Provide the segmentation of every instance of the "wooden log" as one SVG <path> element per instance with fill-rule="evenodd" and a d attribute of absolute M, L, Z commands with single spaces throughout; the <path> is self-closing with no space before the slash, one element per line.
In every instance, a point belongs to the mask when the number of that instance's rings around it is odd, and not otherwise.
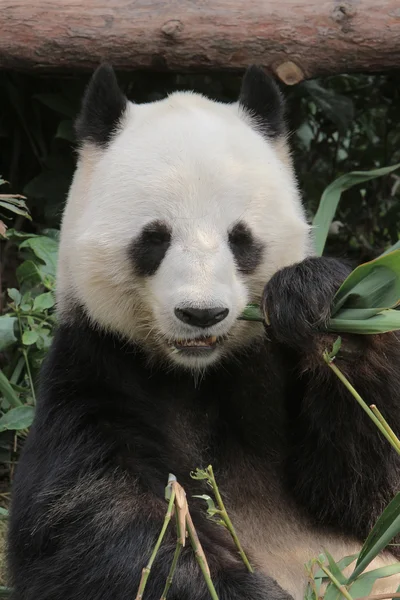
<path fill-rule="evenodd" d="M 141 0 L 0 0 L 0 68 L 43 71 L 92 69 L 103 60 L 111 62 L 115 68 L 123 70 L 144 69 L 185 71 L 190 70 L 240 70 L 254 62 L 265 66 L 287 84 L 297 83 L 303 79 L 320 75 L 356 71 L 374 71 L 400 67 L 400 0 Z"/>

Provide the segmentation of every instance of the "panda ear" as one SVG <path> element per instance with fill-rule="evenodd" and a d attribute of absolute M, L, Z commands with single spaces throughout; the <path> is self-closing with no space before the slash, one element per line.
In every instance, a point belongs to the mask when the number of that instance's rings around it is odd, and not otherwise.
<path fill-rule="evenodd" d="M 81 111 L 77 119 L 75 126 L 76 135 L 78 142 L 88 141 L 99 146 L 106 146 L 118 128 L 127 106 L 127 99 L 120 89 L 113 68 L 107 64 L 101 64 L 94 73 L 86 89 L 82 103 Z"/>
<path fill-rule="evenodd" d="M 257 127 L 266 137 L 274 139 L 285 134 L 285 123 L 284 118 L 285 108 L 285 104 L 283 96 L 276 82 L 269 76 L 265 72 L 260 66 L 252 65 L 247 70 L 243 78 L 239 99 L 239 104 L 254 120 Z"/>

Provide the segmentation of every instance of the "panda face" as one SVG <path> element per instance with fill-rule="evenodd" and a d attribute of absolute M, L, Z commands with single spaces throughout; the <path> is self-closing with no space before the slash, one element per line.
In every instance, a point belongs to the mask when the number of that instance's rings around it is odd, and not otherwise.
<path fill-rule="evenodd" d="M 83 116 L 77 127 L 84 130 L 79 162 L 63 219 L 58 280 L 58 298 L 60 319 L 72 319 L 75 305 L 83 306 L 93 322 L 143 346 L 153 358 L 161 358 L 190 369 L 202 369 L 228 353 L 261 337 L 263 333 L 262 325 L 237 320 L 249 302 L 259 302 L 264 285 L 276 270 L 304 258 L 308 247 L 308 230 L 282 137 L 265 136 L 257 119 L 251 120 L 242 104 L 222 105 L 195 94 L 177 93 L 162 101 L 138 106 L 124 102 L 112 133 L 106 136 L 100 125 L 89 127 Z"/>

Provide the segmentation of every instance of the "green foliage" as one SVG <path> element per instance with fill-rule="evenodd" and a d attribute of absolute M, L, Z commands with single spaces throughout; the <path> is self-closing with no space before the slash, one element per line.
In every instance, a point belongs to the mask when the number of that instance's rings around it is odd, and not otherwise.
<path fill-rule="evenodd" d="M 375 526 L 369 535 L 358 557 L 355 569 L 349 579 L 350 583 L 356 580 L 356 579 L 378 554 L 384 548 L 389 544 L 394 537 L 400 533 L 400 493 L 398 493 L 386 508 L 378 520 Z"/>
<path fill-rule="evenodd" d="M 20 264 L 16 270 L 18 288 L 8 288 L 7 293 L 8 299 L 5 313 L 0 316 L 0 349 L 8 359 L 3 371 L 0 371 L 0 394 L 3 398 L 0 407 L 2 414 L 0 418 L 0 442 L 2 432 L 9 430 L 18 431 L 28 429 L 33 419 L 36 398 L 35 389 L 35 382 L 38 371 L 51 343 L 55 323 L 54 310 L 55 301 L 54 292 L 58 244 L 52 235 L 20 234 L 11 229 L 7 234 L 8 242 L 14 244 L 21 258 Z"/>
<path fill-rule="evenodd" d="M 314 236 L 314 242 L 317 255 L 321 256 L 323 252 L 331 224 L 336 213 L 337 209 L 342 193 L 354 186 L 365 182 L 388 174 L 400 168 L 400 163 L 392 166 L 375 169 L 365 172 L 351 172 L 342 176 L 337 179 L 326 188 L 323 193 L 316 213 L 313 220 Z"/>
<path fill-rule="evenodd" d="M 400 303 L 400 249 L 396 249 L 356 268 L 345 280 L 335 295 L 332 305 L 331 317 L 326 326 L 327 331 L 343 333 L 370 334 L 384 333 L 400 329 L 400 311 L 396 310 Z M 254 321 L 264 321 L 260 308 L 256 305 L 252 304 L 247 306 L 240 319 Z"/>
<path fill-rule="evenodd" d="M 318 600 L 320 596 L 319 591 L 323 582 L 328 584 L 323 600 L 340 600 L 344 597 L 350 600 L 356 600 L 370 595 L 377 580 L 400 573 L 400 562 L 368 571 L 365 570 L 382 549 L 386 547 L 394 537 L 400 533 L 400 492 L 387 507 L 378 520 L 364 544 L 359 554 L 353 555 L 336 562 L 326 549 L 320 557 L 311 561 L 305 566 L 310 580 L 305 600 Z M 343 570 L 355 561 L 357 560 L 355 567 L 350 576 L 344 576 Z"/>
<path fill-rule="evenodd" d="M 389 253 L 384 253 L 381 257 L 357 267 L 344 282 L 335 295 L 332 308 L 332 316 L 328 324 L 328 329 L 332 331 L 365 334 L 383 333 L 400 329 L 400 311 L 394 309 L 400 304 L 400 249 Z"/>

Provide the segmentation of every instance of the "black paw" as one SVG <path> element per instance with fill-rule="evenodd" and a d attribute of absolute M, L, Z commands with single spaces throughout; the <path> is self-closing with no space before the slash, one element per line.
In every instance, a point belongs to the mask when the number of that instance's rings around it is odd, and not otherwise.
<path fill-rule="evenodd" d="M 331 258 L 310 257 L 293 266 L 282 269 L 273 276 L 264 289 L 262 307 L 267 321 L 270 325 L 274 336 L 278 341 L 293 348 L 300 349 L 308 348 L 315 338 L 315 334 L 323 329 L 330 316 L 332 300 L 337 290 L 351 270 L 346 264 Z"/>

